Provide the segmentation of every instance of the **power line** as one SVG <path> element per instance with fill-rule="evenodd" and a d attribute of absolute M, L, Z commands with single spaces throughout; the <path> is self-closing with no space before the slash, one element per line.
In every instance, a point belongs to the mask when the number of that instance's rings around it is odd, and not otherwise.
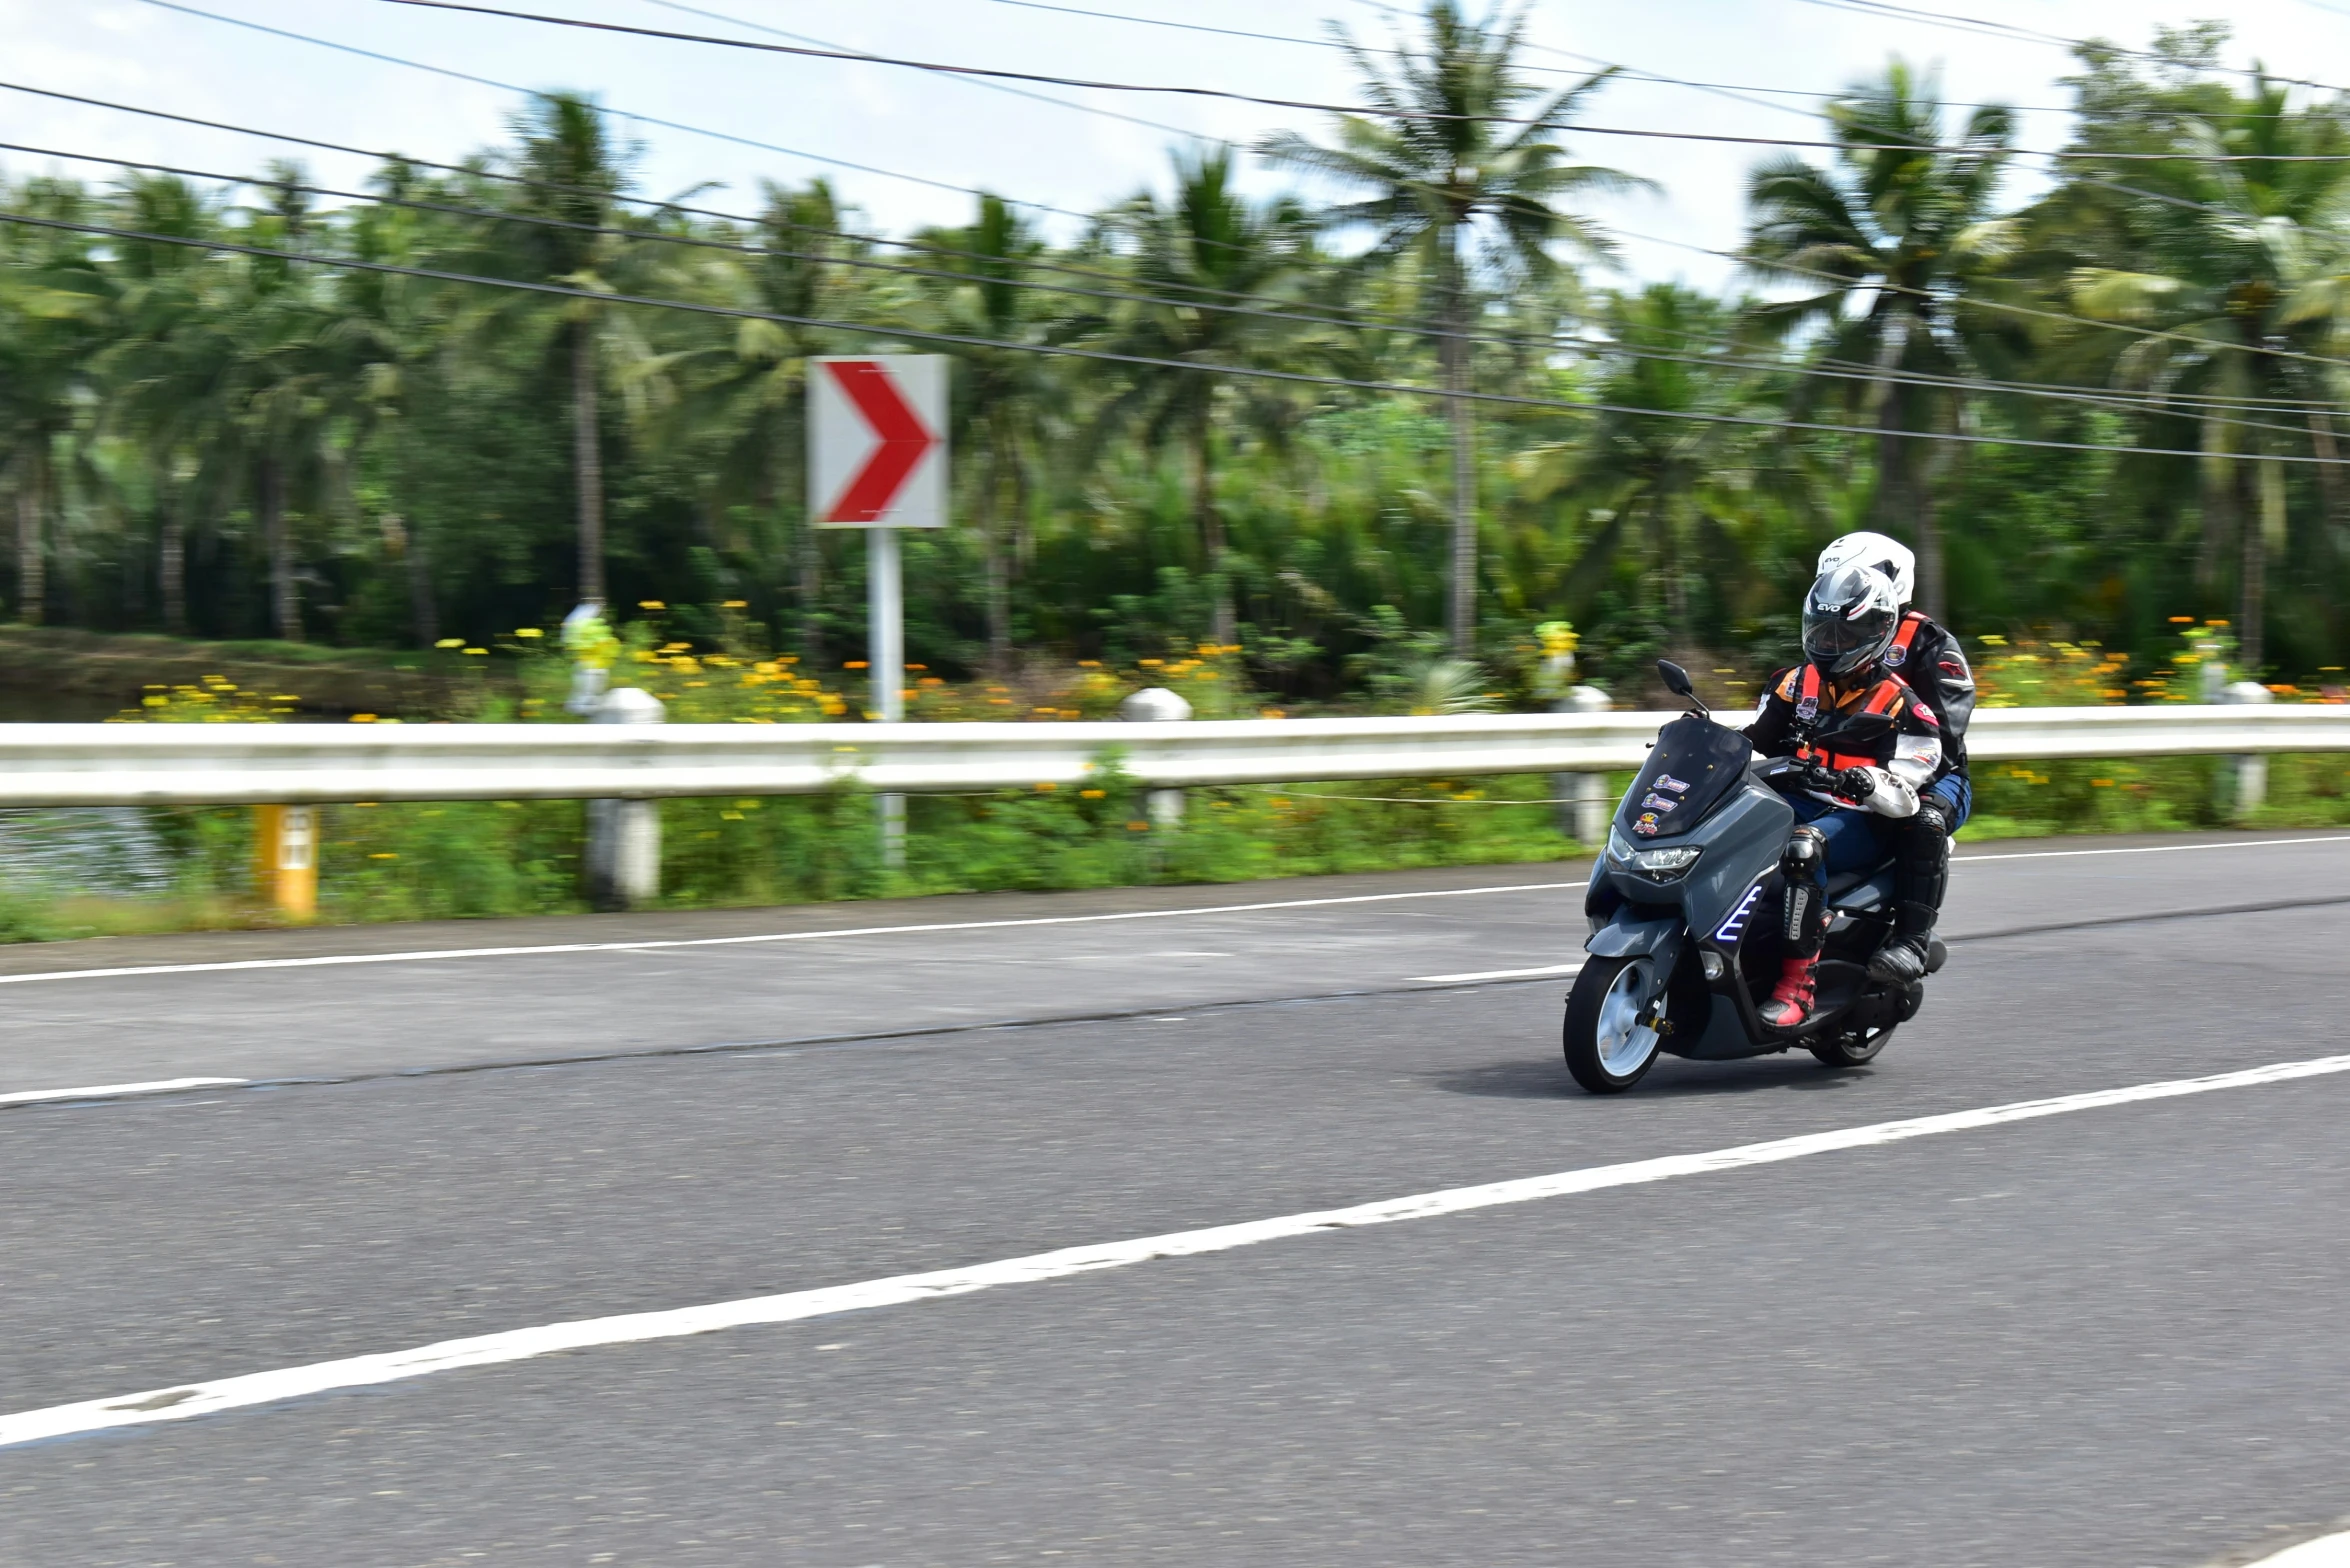
<path fill-rule="evenodd" d="M 1258 308 L 1126 289 L 1097 289 L 1018 278 L 979 278 L 968 270 L 918 266 L 695 235 L 591 223 L 386 194 L 358 192 L 300 181 L 240 176 L 211 170 L 0 141 L 1 150 L 238 185 L 260 186 L 393 208 L 760 257 L 779 258 L 965 284 L 981 281 L 1023 291 L 1157 307 L 1196 309 L 1251 318 L 1327 326 L 1389 325 L 1421 338 L 1448 338 L 1518 349 L 1567 351 L 1762 373 L 1991 393 L 2086 405 L 2117 412 L 2184 415 L 2183 405 L 2229 408 L 2234 414 L 2291 412 L 2267 401 L 2176 398 L 2119 388 L 2063 387 L 2042 383 L 1882 369 L 1833 359 L 1805 362 L 1730 354 L 1688 354 L 1639 347 L 1619 339 L 1458 331 L 1391 321 L 1371 322 L 1307 310 Z M 925 253 L 986 262 L 1002 258 L 913 242 L 883 241 Z M 2304 434 L 2302 428 L 2231 416 L 2210 421 L 2230 427 Z M 1729 349 L 1730 339 L 1700 333 L 1672 332 L 1679 340 Z M 793 232 L 856 242 L 866 237 L 794 224 Z M 664 208 L 763 227 L 762 221 L 698 209 Z"/>
<path fill-rule="evenodd" d="M 490 88 L 539 101 L 551 101 L 552 94 L 454 69 L 202 9 L 176 0 L 144 0 L 156 7 L 285 39 Z M 972 187 L 747 137 L 598 104 L 595 111 L 629 123 L 685 133 L 816 163 L 974 197 L 986 194 Z M 1006 198 L 1011 204 L 1062 217 L 1083 219 L 1088 215 L 1042 203 Z M 187 124 L 209 123 L 190 119 Z"/>
<path fill-rule="evenodd" d="M 1211 140 L 1190 129 L 1035 92 L 1003 82 L 974 80 L 972 85 L 1041 103 L 1196 140 Z M 646 4 L 824 48 L 856 53 L 843 45 L 673 0 L 642 0 Z"/>
<path fill-rule="evenodd" d="M 2286 412 L 2275 399 L 2214 399 L 2141 393 L 2119 389 L 1887 371 L 1846 361 L 1801 362 L 1745 356 L 1690 356 L 1643 349 L 1616 339 L 1455 331 L 1397 318 L 1318 309 L 1275 309 L 1218 303 L 1195 296 L 1213 293 L 1237 300 L 1263 300 L 1262 294 L 1179 284 L 1180 296 L 1140 293 L 1133 288 L 1095 289 L 1023 279 L 990 280 L 1017 289 L 1159 307 L 1184 308 L 1313 325 L 1397 330 L 1421 339 L 1451 338 L 1518 349 L 1576 351 L 1776 373 L 1989 392 L 2156 413 L 2172 413 L 2173 405 L 2229 408 L 2239 413 Z M 623 238 L 968 283 L 974 274 L 661 231 L 596 224 L 249 176 L 15 143 L 0 143 L 0 148 L 74 161 L 102 163 L 236 185 L 273 186 L 338 199 Z M 1 82 L 5 88 L 276 139 L 473 178 L 568 194 L 606 194 L 469 165 L 445 164 L 270 132 Z M 868 243 L 960 260 L 994 262 L 998 257 L 929 242 L 885 239 L 793 224 L 790 231 L 819 238 Z M 761 229 L 766 219 L 642 198 L 612 197 L 617 201 Z M 1023 267 L 1129 285 L 1125 275 L 1031 259 Z M 1730 348 L 1730 339 L 1676 331 L 1680 340 Z M 2218 421 L 2231 426 L 2297 432 L 2289 427 L 2238 418 Z M 2083 318 L 2066 318 L 2127 333 L 2142 330 Z"/>
<path fill-rule="evenodd" d="M 509 279 L 220 240 L 148 232 L 0 210 L 0 221 L 36 228 L 463 285 L 489 287 L 616 306 L 673 310 L 731 320 L 756 320 L 898 340 L 1033 353 L 1040 356 L 1239 377 L 1299 385 L 1591 414 L 1611 414 L 1709 424 L 1980 445 L 2201 459 L 2209 454 L 2191 449 L 2154 448 L 1944 431 L 1916 431 L 1681 410 L 1663 410 L 1591 400 L 1568 400 L 1519 394 L 1448 390 L 1402 383 L 1143 355 L 1059 344 L 1025 343 L 907 326 L 852 322 L 704 302 L 605 292 L 549 282 Z M 2350 459 L 2263 453 L 2271 461 L 2330 466 L 2350 465 Z"/>
<path fill-rule="evenodd" d="M 2057 47 L 2075 52 L 2093 47 L 2126 57 L 2168 64 L 2164 57 L 2150 51 L 2129 48 L 2104 41 L 2082 40 L 1988 19 L 1920 9 L 1876 0 L 1803 0 L 1808 4 L 1867 15 L 1898 18 L 1988 36 L 2003 37 Z M 2263 77 L 2276 83 L 2335 93 L 2350 93 L 2350 88 L 2312 79 L 2281 76 L 2246 67 L 2219 67 L 2229 73 L 2249 77 Z"/>
<path fill-rule="evenodd" d="M 2174 162 L 2350 163 L 2350 154 L 2155 153 L 2021 149 L 1895 141 L 1875 143 L 1612 126 L 1587 122 L 1555 123 L 1549 117 L 1445 113 L 1277 97 L 1194 85 L 1138 84 L 685 33 L 617 23 L 510 10 L 459 0 L 382 0 L 389 4 L 471 14 L 584 30 L 849 63 L 877 64 L 943 75 L 1047 84 L 1091 90 L 1193 97 L 1366 118 L 1547 127 L 1566 133 L 1713 144 L 1985 157 L 2016 155 L 2062 160 Z"/>

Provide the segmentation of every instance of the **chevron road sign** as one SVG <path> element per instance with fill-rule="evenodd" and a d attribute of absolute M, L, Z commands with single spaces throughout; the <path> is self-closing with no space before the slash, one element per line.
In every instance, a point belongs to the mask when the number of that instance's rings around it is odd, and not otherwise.
<path fill-rule="evenodd" d="M 833 528 L 938 528 L 947 522 L 947 360 L 941 356 L 868 355 L 817 358 L 811 362 L 810 509 L 818 526 Z"/>
<path fill-rule="evenodd" d="M 903 595 L 898 529 L 943 527 L 947 524 L 947 360 L 942 356 L 873 355 L 820 357 L 811 361 L 809 440 L 810 518 L 819 528 L 862 528 L 867 532 L 871 718 L 890 724 L 904 719 Z M 885 863 L 903 864 L 904 798 L 885 793 L 877 800 Z"/>

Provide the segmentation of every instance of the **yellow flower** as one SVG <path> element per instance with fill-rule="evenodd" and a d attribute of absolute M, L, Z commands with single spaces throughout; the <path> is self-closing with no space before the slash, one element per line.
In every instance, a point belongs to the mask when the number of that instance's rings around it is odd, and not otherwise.
<path fill-rule="evenodd" d="M 435 647 L 441 649 L 458 648 L 464 646 L 461 638 L 445 638 L 437 641 Z"/>
<path fill-rule="evenodd" d="M 518 638 L 529 639 L 538 639 L 544 636 L 543 630 L 535 627 L 518 628 L 515 633 Z"/>

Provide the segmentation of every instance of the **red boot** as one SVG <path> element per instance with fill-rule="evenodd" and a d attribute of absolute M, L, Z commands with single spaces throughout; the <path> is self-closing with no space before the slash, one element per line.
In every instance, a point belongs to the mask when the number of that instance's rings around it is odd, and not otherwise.
<path fill-rule="evenodd" d="M 1788 958 L 1783 961 L 1782 973 L 1771 997 L 1759 1010 L 1759 1015 L 1766 1024 L 1778 1029 L 1790 1029 L 1800 1026 L 1810 1013 L 1815 999 L 1814 983 L 1817 961 L 1816 956 L 1805 958 Z"/>

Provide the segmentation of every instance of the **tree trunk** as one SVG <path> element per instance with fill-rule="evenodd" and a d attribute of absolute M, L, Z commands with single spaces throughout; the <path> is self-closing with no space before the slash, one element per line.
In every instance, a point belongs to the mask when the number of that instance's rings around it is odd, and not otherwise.
<path fill-rule="evenodd" d="M 2338 447 L 2329 412 L 2312 405 L 2307 415 L 2322 499 L 2322 518 L 2315 532 L 2315 547 L 2311 553 L 2311 574 L 2321 587 L 2316 599 L 2326 626 L 2328 647 L 2339 657 L 2341 650 L 2341 612 L 2332 588 L 2335 574 L 2335 531 L 2345 523 L 2345 491 Z"/>
<path fill-rule="evenodd" d="M 822 578 L 822 561 L 818 531 L 812 513 L 801 520 L 796 546 L 796 590 L 800 622 L 799 653 L 803 661 L 811 667 L 820 659 L 822 650 L 821 600 Z"/>
<path fill-rule="evenodd" d="M 574 454 L 578 512 L 578 590 L 580 601 L 602 603 L 606 596 L 604 568 L 604 502 L 598 415 L 600 399 L 594 324 L 583 319 L 572 324 L 572 386 Z"/>
<path fill-rule="evenodd" d="M 1201 538 L 1212 597 L 1211 640 L 1219 647 L 1233 646 L 1237 635 L 1232 587 L 1226 568 L 1226 543 L 1223 520 L 1214 498 L 1211 409 L 1203 394 L 1193 431 L 1195 521 Z"/>
<path fill-rule="evenodd" d="M 1947 593 L 1942 540 L 1932 485 L 1921 483 L 1916 486 L 1913 511 L 1916 520 L 1917 556 L 1917 600 L 1930 618 L 1947 625 Z"/>
<path fill-rule="evenodd" d="M 301 612 L 285 508 L 283 474 L 277 459 L 265 457 L 259 463 L 256 475 L 257 499 L 268 562 L 275 636 L 289 642 L 303 642 Z"/>
<path fill-rule="evenodd" d="M 1000 681 L 1009 679 L 1011 663 L 1009 568 L 998 518 L 1000 498 L 1000 461 L 992 451 L 977 491 L 978 511 L 977 521 L 982 542 L 988 640 L 987 671 L 991 678 Z"/>
<path fill-rule="evenodd" d="M 159 545 L 159 574 L 163 619 L 166 630 L 173 635 L 185 635 L 187 631 L 186 604 L 186 555 L 187 515 L 194 502 L 187 486 L 169 500 L 162 518 Z"/>
<path fill-rule="evenodd" d="M 440 638 L 437 608 L 437 598 L 432 582 L 428 550 L 420 527 L 405 527 L 403 531 L 403 554 L 411 602 L 412 626 L 420 647 L 431 648 Z"/>
<path fill-rule="evenodd" d="M 2238 621 L 2239 678 L 2259 680 L 2265 654 L 2264 639 L 2266 572 L 2270 532 L 2281 530 L 2284 522 L 2285 494 L 2281 466 L 2272 459 L 2254 459 L 2247 477 L 2254 492 L 2241 508 L 2240 535 L 2241 558 Z"/>
<path fill-rule="evenodd" d="M 37 459 L 28 459 L 16 491 L 19 610 L 19 622 L 35 626 L 43 623 L 46 593 L 43 530 L 43 468 Z"/>
<path fill-rule="evenodd" d="M 1446 230 L 1444 255 L 1445 333 L 1440 346 L 1451 426 L 1453 457 L 1453 526 L 1447 620 L 1452 650 L 1457 657 L 1468 658 L 1474 654 L 1476 628 L 1474 619 L 1478 561 L 1472 410 L 1465 395 L 1469 383 L 1468 320 L 1465 278 L 1458 251 L 1459 231 L 1456 224 Z"/>

